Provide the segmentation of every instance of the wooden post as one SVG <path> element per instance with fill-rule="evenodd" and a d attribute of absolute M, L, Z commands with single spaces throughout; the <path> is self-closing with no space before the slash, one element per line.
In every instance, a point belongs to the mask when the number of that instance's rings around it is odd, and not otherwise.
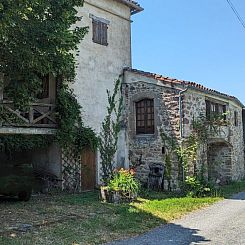
<path fill-rule="evenodd" d="M 31 106 L 29 110 L 29 123 L 32 124 L 33 122 L 33 118 L 34 120 L 33 115 L 34 117 L 33 112 L 33 106 Z"/>
<path fill-rule="evenodd" d="M 3 99 L 3 92 L 4 78 L 4 74 L 2 73 L 0 73 L 0 101 L 4 100 Z"/>

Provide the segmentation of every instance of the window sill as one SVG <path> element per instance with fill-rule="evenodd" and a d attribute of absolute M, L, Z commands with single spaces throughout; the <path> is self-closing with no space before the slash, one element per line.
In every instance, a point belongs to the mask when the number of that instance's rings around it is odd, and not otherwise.
<path fill-rule="evenodd" d="M 135 137 L 137 139 L 155 139 L 156 138 L 156 134 L 136 134 Z"/>

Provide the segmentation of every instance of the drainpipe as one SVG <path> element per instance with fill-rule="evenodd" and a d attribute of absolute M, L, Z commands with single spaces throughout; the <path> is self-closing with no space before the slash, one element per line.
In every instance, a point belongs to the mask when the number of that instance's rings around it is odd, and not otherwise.
<path fill-rule="evenodd" d="M 180 116 L 179 114 L 180 118 L 180 140 L 182 140 L 183 136 L 183 118 L 182 103 L 183 105 L 182 100 L 182 96 L 188 89 L 187 87 L 186 89 L 179 92 L 179 112 Z M 184 166 L 182 166 L 182 175 L 183 183 L 185 179 L 184 172 Z"/>
<path fill-rule="evenodd" d="M 186 89 L 179 92 L 179 105 L 180 121 L 180 137 L 182 140 L 183 134 L 183 118 L 182 103 L 183 105 L 182 101 L 182 97 L 183 93 L 185 93 L 188 89 L 187 87 Z"/>

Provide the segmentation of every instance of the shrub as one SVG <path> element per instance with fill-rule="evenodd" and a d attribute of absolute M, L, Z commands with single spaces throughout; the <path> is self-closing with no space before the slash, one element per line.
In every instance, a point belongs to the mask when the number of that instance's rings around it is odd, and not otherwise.
<path fill-rule="evenodd" d="M 118 191 L 124 196 L 127 198 L 133 198 L 137 196 L 140 190 L 140 183 L 136 179 L 134 175 L 136 175 L 135 174 L 134 170 L 130 169 L 131 170 L 120 169 L 119 171 L 115 171 L 113 176 L 111 180 L 109 181 L 108 185 L 108 189 L 111 191 Z"/>
<path fill-rule="evenodd" d="M 211 185 L 202 179 L 203 180 L 198 179 L 197 177 L 187 176 L 184 182 L 183 190 L 186 195 L 192 197 L 201 197 L 210 196 L 212 193 L 212 189 Z"/>

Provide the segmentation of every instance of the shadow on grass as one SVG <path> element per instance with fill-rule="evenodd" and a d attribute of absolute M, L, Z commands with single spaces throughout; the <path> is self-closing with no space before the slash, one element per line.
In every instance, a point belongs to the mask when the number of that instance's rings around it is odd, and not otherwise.
<path fill-rule="evenodd" d="M 122 244 L 162 244 L 187 245 L 191 242 L 199 243 L 206 241 L 204 237 L 198 236 L 198 230 L 190 229 L 173 224 L 168 224 L 163 227 L 161 225 L 165 224 L 166 220 L 146 211 L 129 204 L 122 204 L 118 205 L 114 204 L 102 203 L 99 200 L 99 192 L 90 192 L 92 193 L 72 194 L 65 194 L 53 196 L 47 196 L 33 197 L 30 202 L 17 204 L 15 200 L 9 199 L 5 200 L 5 205 L 0 212 L 0 223 L 2 218 L 15 218 L 19 212 L 18 220 L 11 220 L 11 226 L 13 222 L 32 224 L 32 228 L 28 232 L 20 233 L 13 231 L 17 237 L 10 237 L 8 232 L 0 234 L 0 245 L 18 245 L 23 244 L 27 245 L 38 244 L 50 244 L 57 245 L 77 243 L 78 244 L 101 244 L 115 240 L 122 239 L 145 233 L 154 228 L 161 226 L 139 237 L 130 239 L 130 243 L 122 241 Z M 31 218 L 40 218 L 40 216 L 35 216 L 36 211 L 41 208 L 45 210 L 45 214 L 49 214 L 53 217 L 59 216 L 63 221 L 55 222 L 41 228 L 37 225 L 33 224 L 38 221 Z M 169 195 L 151 192 L 148 197 L 147 200 L 160 200 L 169 198 Z M 28 217 L 25 215 L 21 216 L 21 208 L 28 212 Z M 142 236 L 147 242 L 142 243 Z M 69 214 L 73 214 L 72 219 L 69 218 Z M 11 217 L 6 216 L 11 211 Z M 65 210 L 65 212 L 61 214 L 61 210 Z M 7 206 L 9 210 L 4 211 Z M 8 231 L 7 227 L 2 229 Z"/>

